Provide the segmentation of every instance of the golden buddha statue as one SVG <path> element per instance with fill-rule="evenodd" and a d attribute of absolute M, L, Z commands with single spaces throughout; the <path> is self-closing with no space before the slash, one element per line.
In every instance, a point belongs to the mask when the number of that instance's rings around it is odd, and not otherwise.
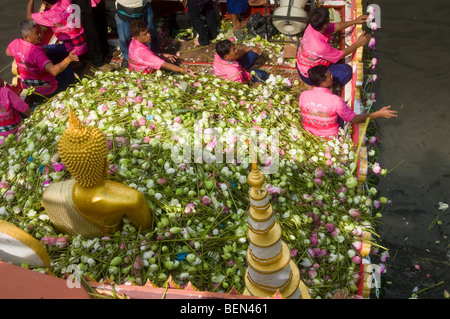
<path fill-rule="evenodd" d="M 138 228 L 142 230 L 148 229 L 151 225 L 152 217 L 144 195 L 140 192 L 121 183 L 103 179 L 107 177 L 108 161 L 108 151 L 106 137 L 99 129 L 91 126 L 83 126 L 70 108 L 69 128 L 62 134 L 58 144 L 59 153 L 63 163 L 74 179 L 51 183 L 44 192 L 41 203 L 50 219 L 59 230 L 72 235 L 80 234 L 86 238 L 90 238 L 113 234 L 120 229 L 124 215 Z"/>

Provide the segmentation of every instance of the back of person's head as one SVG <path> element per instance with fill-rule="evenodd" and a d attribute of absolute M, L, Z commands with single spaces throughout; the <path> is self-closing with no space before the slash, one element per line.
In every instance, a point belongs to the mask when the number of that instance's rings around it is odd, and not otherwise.
<path fill-rule="evenodd" d="M 143 20 L 133 20 L 130 24 L 130 33 L 132 37 L 135 37 L 140 35 L 140 32 L 144 31 L 148 31 L 148 27 L 146 22 Z"/>
<path fill-rule="evenodd" d="M 227 40 L 222 40 L 216 43 L 216 51 L 218 55 L 222 58 L 224 58 L 225 55 L 229 54 L 231 49 L 234 44 L 230 40 L 226 39 Z"/>
<path fill-rule="evenodd" d="M 313 28 L 318 31 L 322 29 L 324 25 L 330 21 L 330 18 L 328 9 L 324 7 L 319 7 L 321 8 L 317 8 L 310 12 L 309 16 L 309 20 L 312 27 Z"/>
<path fill-rule="evenodd" d="M 328 67 L 324 65 L 318 65 L 313 67 L 308 70 L 308 76 L 313 86 L 319 87 L 323 81 L 324 82 L 326 79 L 326 73 L 328 69 Z"/>
<path fill-rule="evenodd" d="M 57 0 L 43 0 L 43 3 L 46 2 L 51 5 L 53 5 L 57 3 L 59 1 Z"/>
<path fill-rule="evenodd" d="M 30 33 L 33 29 L 37 27 L 37 23 L 32 20 L 24 20 L 19 23 L 19 30 L 21 34 L 22 38 Z"/>

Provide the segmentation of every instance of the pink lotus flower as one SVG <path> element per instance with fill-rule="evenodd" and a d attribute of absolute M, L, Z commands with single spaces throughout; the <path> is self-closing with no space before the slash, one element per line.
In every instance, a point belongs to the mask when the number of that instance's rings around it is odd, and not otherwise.
<path fill-rule="evenodd" d="M 362 260 L 361 257 L 357 256 L 353 256 L 351 260 L 352 260 L 352 262 L 356 264 L 360 264 Z"/>
<path fill-rule="evenodd" d="M 327 223 L 325 226 L 325 230 L 330 233 L 335 231 L 335 225 L 332 223 Z"/>
<path fill-rule="evenodd" d="M 372 37 L 369 42 L 368 45 L 369 48 L 371 49 L 375 49 L 376 42 L 375 38 Z"/>
<path fill-rule="evenodd" d="M 9 187 L 9 183 L 7 181 L 3 181 L 1 182 L 0 183 L 0 188 L 7 189 Z"/>
<path fill-rule="evenodd" d="M 377 141 L 377 137 L 376 136 L 372 136 L 368 139 L 368 143 L 373 144 Z"/>
<path fill-rule="evenodd" d="M 353 208 L 349 210 L 349 215 L 353 217 L 359 217 L 360 215 L 360 214 L 359 210 Z"/>
<path fill-rule="evenodd" d="M 47 244 L 49 246 L 55 246 L 56 244 L 57 238 L 49 236 L 45 236 L 41 238 L 41 242 L 44 244 Z"/>
<path fill-rule="evenodd" d="M 45 186 L 49 185 L 51 182 L 51 180 L 47 180 L 45 181 L 44 181 L 42 185 Z"/>
<path fill-rule="evenodd" d="M 174 122 L 178 123 L 182 123 L 182 120 L 180 116 L 178 116 L 174 118 Z"/>
<path fill-rule="evenodd" d="M 362 245 L 363 244 L 359 241 L 356 241 L 352 243 L 352 245 L 355 249 L 359 251 L 361 249 Z"/>
<path fill-rule="evenodd" d="M 65 169 L 65 165 L 61 163 L 59 163 L 55 162 L 51 164 L 55 171 L 58 172 L 59 172 Z"/>
<path fill-rule="evenodd" d="M 5 195 L 6 202 L 7 201 L 12 201 L 15 197 L 15 192 L 12 190 L 8 190 Z"/>
<path fill-rule="evenodd" d="M 144 126 L 146 123 L 146 118 L 145 117 L 141 117 L 139 121 L 139 125 L 142 126 Z"/>
<path fill-rule="evenodd" d="M 153 102 L 149 100 L 147 103 L 147 107 L 149 108 L 152 108 L 153 106 Z"/>
<path fill-rule="evenodd" d="M 107 89 L 103 87 L 102 88 L 101 87 L 99 91 L 100 93 L 104 93 L 108 90 Z"/>
<path fill-rule="evenodd" d="M 318 185 L 321 186 L 322 184 L 322 180 L 320 178 L 316 178 L 315 180 L 314 178 L 314 182 Z"/>
<path fill-rule="evenodd" d="M 110 175 L 114 175 L 117 171 L 116 165 L 115 164 L 111 164 L 108 169 L 108 174 Z"/>
<path fill-rule="evenodd" d="M 148 143 L 152 140 L 151 139 L 149 136 L 145 136 L 144 138 L 144 142 L 147 143 Z"/>
<path fill-rule="evenodd" d="M 318 179 L 322 178 L 324 175 L 323 170 L 319 167 L 317 167 L 315 171 L 315 178 Z"/>
<path fill-rule="evenodd" d="M 163 185 L 166 183 L 166 180 L 163 178 L 159 179 L 158 178 L 157 183 Z"/>
<path fill-rule="evenodd" d="M 344 169 L 340 167 L 335 167 L 334 171 L 336 171 L 334 172 L 340 176 L 344 174 Z"/>
<path fill-rule="evenodd" d="M 296 256 L 297 258 L 298 250 L 299 249 L 293 249 L 291 252 L 291 257 L 295 258 Z"/>
<path fill-rule="evenodd" d="M 190 213 L 195 207 L 196 206 L 192 203 L 188 203 L 186 206 L 185 211 L 186 214 Z"/>
<path fill-rule="evenodd" d="M 117 139 L 116 137 L 117 146 L 124 146 L 128 144 L 128 142 L 126 138 L 124 137 L 118 137 Z"/>
<path fill-rule="evenodd" d="M 375 162 L 372 166 L 372 169 L 373 173 L 378 174 L 381 172 L 381 168 L 379 164 L 380 163 Z"/>
<path fill-rule="evenodd" d="M 202 204 L 206 206 L 210 205 L 212 201 L 211 198 L 205 195 L 205 196 L 202 197 Z"/>
<path fill-rule="evenodd" d="M 60 236 L 62 237 L 58 237 L 56 241 L 55 246 L 59 248 L 63 248 L 67 247 L 68 241 L 66 236 Z"/>

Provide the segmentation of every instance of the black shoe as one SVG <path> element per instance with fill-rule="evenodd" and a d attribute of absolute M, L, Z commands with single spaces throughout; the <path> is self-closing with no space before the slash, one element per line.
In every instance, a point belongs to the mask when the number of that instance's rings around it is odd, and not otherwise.
<path fill-rule="evenodd" d="M 121 63 L 121 67 L 124 68 L 128 68 L 128 60 L 124 59 L 123 59 Z"/>

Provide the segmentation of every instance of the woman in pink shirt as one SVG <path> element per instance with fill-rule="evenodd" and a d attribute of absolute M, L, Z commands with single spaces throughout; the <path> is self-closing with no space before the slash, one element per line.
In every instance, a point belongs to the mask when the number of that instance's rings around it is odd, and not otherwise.
<path fill-rule="evenodd" d="M 15 134 L 20 123 L 22 118 L 21 113 L 28 118 L 30 116 L 32 111 L 24 101 L 15 93 L 12 90 L 5 86 L 4 80 L 0 76 L 0 136 L 6 137 L 10 134 Z"/>
<path fill-rule="evenodd" d="M 335 82 L 339 82 L 341 85 L 345 85 L 352 77 L 352 67 L 344 63 L 340 63 L 341 59 L 352 53 L 361 46 L 368 44 L 370 40 L 370 35 L 366 34 L 361 35 L 354 44 L 342 50 L 335 49 L 329 43 L 332 33 L 341 31 L 352 25 L 361 24 L 367 20 L 367 16 L 363 15 L 352 21 L 345 21 L 337 23 L 330 23 L 329 13 L 328 9 L 323 7 L 312 10 L 309 16 L 310 23 L 306 29 L 302 38 L 296 59 L 296 64 L 300 78 L 308 85 L 312 85 L 308 77 L 308 69 L 317 65 L 326 65 L 333 76 Z"/>
<path fill-rule="evenodd" d="M 39 46 L 41 35 L 40 29 L 34 21 L 25 20 L 20 23 L 20 30 L 23 38 L 13 40 L 8 46 L 5 52 L 7 56 L 13 56 L 17 64 L 18 70 L 20 77 L 22 88 L 26 89 L 32 87 L 34 87 L 36 93 L 42 96 L 50 97 L 67 88 L 70 83 L 75 79 L 73 71 L 69 66 L 70 63 L 79 60 L 74 51 L 70 52 L 64 60 L 55 65 L 47 56 L 43 48 Z M 30 105 L 40 103 L 44 99 L 34 95 L 28 97 L 27 102 Z"/>
<path fill-rule="evenodd" d="M 142 20 L 136 20 L 131 22 L 130 28 L 130 32 L 132 36 L 132 39 L 129 46 L 129 59 L 128 64 L 129 70 L 147 73 L 151 73 L 155 70 L 164 69 L 170 71 L 182 73 L 184 72 L 190 75 L 195 75 L 193 71 L 186 68 L 182 68 L 175 64 L 166 61 L 166 59 L 172 62 L 176 62 L 174 55 L 162 53 L 164 59 L 156 55 L 149 49 L 148 44 L 151 40 L 151 36 L 146 22 Z"/>
<path fill-rule="evenodd" d="M 339 128 L 338 117 L 345 121 L 353 124 L 365 122 L 366 118 L 374 119 L 380 117 L 388 118 L 397 117 L 397 111 L 390 110 L 390 106 L 386 106 L 372 113 L 362 114 L 355 114 L 353 110 L 346 104 L 342 98 L 332 93 L 329 88 L 333 85 L 333 76 L 325 65 L 320 65 L 312 67 L 308 71 L 308 75 L 311 82 L 314 87 L 310 90 L 302 92 L 299 99 L 299 106 L 301 110 L 303 127 L 312 134 L 327 139 L 331 139 L 337 137 Z"/>

